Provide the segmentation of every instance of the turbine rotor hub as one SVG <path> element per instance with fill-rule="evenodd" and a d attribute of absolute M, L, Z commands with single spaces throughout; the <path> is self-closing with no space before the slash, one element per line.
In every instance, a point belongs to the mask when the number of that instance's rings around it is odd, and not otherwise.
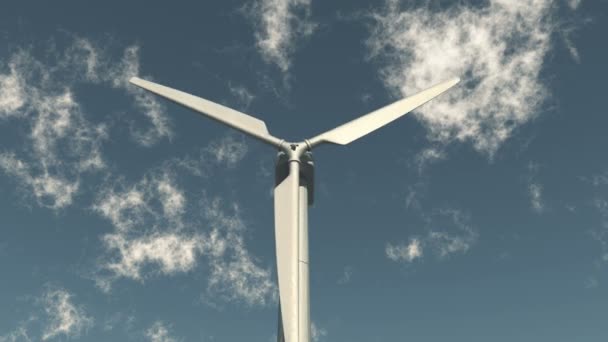
<path fill-rule="evenodd" d="M 287 155 L 289 162 L 295 161 L 300 163 L 302 162 L 301 157 L 307 152 L 311 152 L 311 146 L 308 140 L 306 140 L 299 142 L 292 142 L 282 141 L 280 145 L 280 151 L 284 152 Z"/>

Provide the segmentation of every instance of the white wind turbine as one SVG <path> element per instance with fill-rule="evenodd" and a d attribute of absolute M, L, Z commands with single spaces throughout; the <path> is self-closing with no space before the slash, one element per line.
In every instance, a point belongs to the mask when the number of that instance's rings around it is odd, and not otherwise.
<path fill-rule="evenodd" d="M 264 122 L 251 116 L 193 95 L 148 81 L 133 77 L 131 83 L 152 92 L 259 139 L 279 149 L 275 172 L 274 206 L 275 210 L 275 231 L 277 266 L 279 290 L 279 307 L 278 342 L 310 342 L 309 268 L 308 245 L 308 206 L 312 203 L 313 191 L 313 164 L 311 150 L 318 145 L 325 143 L 345 145 L 397 119 L 444 92 L 460 81 L 456 78 L 446 81 L 358 118 L 331 130 L 300 142 L 289 142 L 271 135 L 268 131 Z"/>

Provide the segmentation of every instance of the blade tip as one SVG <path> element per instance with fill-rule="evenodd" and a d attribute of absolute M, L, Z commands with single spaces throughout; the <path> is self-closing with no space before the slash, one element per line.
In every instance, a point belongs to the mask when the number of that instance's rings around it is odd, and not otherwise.
<path fill-rule="evenodd" d="M 138 85 L 136 84 L 140 83 L 141 79 L 135 76 L 134 76 L 129 79 L 129 82 L 132 84 Z"/>

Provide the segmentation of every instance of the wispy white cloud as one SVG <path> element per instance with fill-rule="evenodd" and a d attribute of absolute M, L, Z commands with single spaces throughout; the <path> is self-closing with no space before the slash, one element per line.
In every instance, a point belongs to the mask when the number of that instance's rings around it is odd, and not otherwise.
<path fill-rule="evenodd" d="M 203 251 L 203 241 L 200 237 L 170 233 L 165 234 L 159 233 L 146 235 L 139 238 L 129 238 L 121 234 L 108 234 L 104 236 L 103 240 L 107 248 L 112 251 L 117 251 L 118 257 L 116 260 L 110 261 L 104 266 L 118 277 L 128 277 L 137 280 L 143 280 L 142 274 L 144 266 L 149 265 L 157 265 L 161 273 L 168 275 L 190 271 L 196 264 L 196 259 L 198 254 Z"/>
<path fill-rule="evenodd" d="M 537 183 L 530 183 L 528 187 L 528 190 L 531 204 L 532 208 L 535 212 L 540 213 L 544 211 L 545 206 L 543 200 L 543 190 L 542 185 L 541 185 Z"/>
<path fill-rule="evenodd" d="M 213 141 L 205 150 L 216 165 L 223 165 L 231 168 L 233 167 L 244 158 L 248 151 L 248 146 L 245 142 L 242 135 L 235 136 L 235 133 L 230 133 L 218 141 Z"/>
<path fill-rule="evenodd" d="M 100 324 L 103 331 L 111 331 L 115 330 L 119 328 L 123 329 L 125 331 L 132 331 L 134 327 L 134 323 L 137 321 L 133 313 L 115 312 L 108 316 L 103 319 L 103 323 Z"/>
<path fill-rule="evenodd" d="M 19 182 L 21 186 L 29 190 L 39 205 L 53 209 L 61 209 L 71 204 L 79 186 L 78 180 L 70 180 L 62 175 L 51 175 L 47 169 L 38 174 L 34 174 L 31 166 L 22 161 L 17 159 L 14 154 L 0 153 L 0 170 L 4 171 L 7 175 L 14 177 Z"/>
<path fill-rule="evenodd" d="M 106 166 L 101 154 L 101 144 L 107 137 L 106 125 L 94 124 L 87 120 L 80 106 L 75 100 L 69 84 L 62 84 L 54 79 L 55 75 L 50 67 L 36 59 L 28 51 L 20 51 L 12 56 L 9 65 L 11 74 L 0 76 L 14 81 L 0 83 L 0 91 L 5 115 L 27 120 L 30 130 L 24 141 L 17 145 L 20 149 L 13 151 L 0 151 L 0 169 L 17 180 L 28 193 L 32 193 L 38 204 L 53 209 L 61 209 L 71 204 L 73 197 L 78 191 L 80 175 L 84 172 L 100 170 Z M 15 84 L 19 84 L 19 90 L 15 90 Z"/>
<path fill-rule="evenodd" d="M 448 156 L 446 154 L 441 148 L 435 147 L 427 147 L 417 153 L 414 159 L 414 163 L 416 164 L 419 174 L 421 174 L 430 164 L 435 163 L 444 159 Z"/>
<path fill-rule="evenodd" d="M 555 0 L 515 1 L 491 0 L 476 6 L 459 2 L 440 9 L 432 6 L 409 7 L 404 10 L 399 0 L 386 0 L 384 9 L 372 14 L 373 22 L 370 36 L 367 42 L 371 57 L 380 62 L 386 62 L 381 69 L 381 74 L 386 86 L 400 96 L 410 95 L 431 85 L 458 75 L 464 82 L 420 108 L 416 117 L 427 127 L 429 139 L 445 144 L 454 141 L 469 141 L 479 151 L 492 156 L 505 140 L 509 138 L 515 128 L 536 116 L 549 95 L 540 75 L 545 58 L 552 48 L 551 39 L 553 33 L 559 28 L 555 16 Z"/>
<path fill-rule="evenodd" d="M 608 198 L 606 195 L 606 185 L 608 185 L 608 172 L 604 172 L 588 177 L 581 177 L 581 180 L 592 185 L 592 191 L 595 192 L 595 197 L 591 201 L 591 205 L 599 217 L 597 217 L 599 222 L 587 231 L 591 237 L 599 246 L 598 258 L 594 263 L 595 268 L 600 268 L 608 264 Z M 588 276 L 584 283 L 584 287 L 588 289 L 596 288 L 600 286 L 601 282 L 597 274 Z"/>
<path fill-rule="evenodd" d="M 65 289 L 56 287 L 47 287 L 40 296 L 32 297 L 34 308 L 26 319 L 20 322 L 16 328 L 10 332 L 4 335 L 0 335 L 0 342 L 19 342 L 42 341 L 59 339 L 64 340 L 77 339 L 87 332 L 94 324 L 94 320 L 85 310 L 84 306 L 76 304 L 73 295 Z"/>
<path fill-rule="evenodd" d="M 315 322 L 311 322 L 311 337 L 313 342 L 320 342 L 324 341 L 326 336 L 327 336 L 327 330 L 318 326 Z"/>
<path fill-rule="evenodd" d="M 582 2 L 582 0 L 567 0 L 567 2 L 571 9 L 578 9 L 578 8 Z"/>
<path fill-rule="evenodd" d="M 411 262 L 418 258 L 421 258 L 423 255 L 422 247 L 420 239 L 416 238 L 412 238 L 407 245 L 394 245 L 390 243 L 387 244 L 385 250 L 386 256 L 390 259 L 394 261 L 400 261 Z"/>
<path fill-rule="evenodd" d="M 110 277 L 98 277 L 98 284 L 102 289 L 109 290 L 112 280 L 119 277 L 126 277 L 143 281 L 142 269 L 147 265 L 158 265 L 158 273 L 171 274 L 190 271 L 196 264 L 196 257 L 203 249 L 202 238 L 191 232 L 183 232 L 181 219 L 186 205 L 186 198 L 168 172 L 158 172 L 149 176 L 132 186 L 125 186 L 119 181 L 118 185 L 108 187 L 101 192 L 92 209 L 110 221 L 115 228 L 114 232 L 104 235 L 103 240 L 105 246 L 113 256 L 103 262 L 102 268 L 112 273 Z"/>
<path fill-rule="evenodd" d="M 345 266 L 341 277 L 337 280 L 338 284 L 345 284 L 350 282 L 354 271 L 354 268 L 351 266 Z"/>
<path fill-rule="evenodd" d="M 164 322 L 158 321 L 151 326 L 146 330 L 145 335 L 150 342 L 177 342 L 178 340 L 171 335 L 169 330 L 170 328 Z"/>
<path fill-rule="evenodd" d="M 267 62 L 277 65 L 283 72 L 287 72 L 291 64 L 291 60 L 297 41 L 308 36 L 313 32 L 316 26 L 310 19 L 311 4 L 311 0 L 257 0 L 246 8 L 255 22 L 256 31 L 255 35 L 257 47 L 263 59 Z"/>
<path fill-rule="evenodd" d="M 86 314 L 84 308 L 73 303 L 72 295 L 63 289 L 53 289 L 46 292 L 42 298 L 42 302 L 44 307 L 45 312 L 48 317 L 48 322 L 41 337 L 43 341 L 62 335 L 67 338 L 78 337 L 85 331 L 93 325 L 93 319 Z"/>
<path fill-rule="evenodd" d="M 410 263 L 423 257 L 426 249 L 430 250 L 437 258 L 442 259 L 456 253 L 465 253 L 474 245 L 478 238 L 478 234 L 470 223 L 470 216 L 460 210 L 449 208 L 443 208 L 435 211 L 432 215 L 425 218 L 429 226 L 426 234 L 420 237 L 412 237 L 407 244 L 399 244 L 387 243 L 385 249 L 385 254 L 390 260 Z"/>
<path fill-rule="evenodd" d="M 211 270 L 208 288 L 208 297 L 219 297 L 229 301 L 240 301 L 250 305 L 263 305 L 276 302 L 276 286 L 272 279 L 270 270 L 260 267 L 253 256 L 247 251 L 243 236 L 245 228 L 245 223 L 240 215 L 238 205 L 234 204 L 230 206 L 231 212 L 222 206 L 222 202 L 219 198 L 203 201 L 203 206 L 206 217 L 212 229 L 207 238 L 214 247 L 209 254 L 209 263 Z"/>
<path fill-rule="evenodd" d="M 531 208 L 537 213 L 543 213 L 546 209 L 546 205 L 545 200 L 543 194 L 543 186 L 540 182 L 538 178 L 538 173 L 541 167 L 536 163 L 532 162 L 528 164 L 528 174 L 526 179 L 527 183 L 527 190 Z"/>
<path fill-rule="evenodd" d="M 598 287 L 599 286 L 599 282 L 597 278 L 592 276 L 585 279 L 584 286 L 587 289 L 593 289 Z"/>
<path fill-rule="evenodd" d="M 139 47 L 135 45 L 126 48 L 120 61 L 115 61 L 106 55 L 104 50 L 89 40 L 78 37 L 68 51 L 69 56 L 66 60 L 71 62 L 71 67 L 76 67 L 84 72 L 84 81 L 96 84 L 106 84 L 112 87 L 121 89 L 131 96 L 135 105 L 150 121 L 152 125 L 147 129 L 136 128 L 132 131 L 135 141 L 144 146 L 151 146 L 157 143 L 161 138 L 171 138 L 173 134 L 168 117 L 159 97 L 132 85 L 128 81 L 132 76 L 140 76 Z"/>
<path fill-rule="evenodd" d="M 580 177 L 581 180 L 591 183 L 594 187 L 600 187 L 604 185 L 608 185 L 608 172 L 603 172 L 605 173 L 596 174 L 590 177 Z"/>
<path fill-rule="evenodd" d="M 13 62 L 9 64 L 10 72 L 7 74 L 0 74 L 0 120 L 12 116 L 18 116 L 21 112 L 19 110 L 24 104 L 26 100 L 26 96 L 23 83 L 16 66 Z"/>
<path fill-rule="evenodd" d="M 244 109 L 244 110 L 248 109 L 250 105 L 255 98 L 255 97 L 252 92 L 245 87 L 244 86 L 236 85 L 229 84 L 229 89 L 231 93 L 237 100 Z"/>
<path fill-rule="evenodd" d="M 33 341 L 33 340 L 25 325 L 21 325 L 9 333 L 0 336 L 0 342 L 29 342 Z"/>
<path fill-rule="evenodd" d="M 185 213 L 189 202 L 186 194 L 177 183 L 170 170 L 164 168 L 150 173 L 134 185 L 126 186 L 121 182 L 115 185 L 110 185 L 100 193 L 93 210 L 110 221 L 115 229 L 102 237 L 108 253 L 102 259 L 99 272 L 95 277 L 98 285 L 103 291 L 109 291 L 114 281 L 121 278 L 143 281 L 153 276 L 186 273 L 194 269 L 203 260 L 207 261 L 209 273 L 205 296 L 215 300 L 243 302 L 248 305 L 262 305 L 275 301 L 276 287 L 272 280 L 270 270 L 260 267 L 257 261 L 247 250 L 244 238 L 246 228 L 237 204 L 225 205 L 221 199 L 204 197 L 200 202 L 193 204 L 196 211 L 203 212 L 206 224 L 194 223 Z"/>
<path fill-rule="evenodd" d="M 102 152 L 102 146 L 109 136 L 109 125 L 90 120 L 77 96 L 76 88 L 82 84 L 97 84 L 122 89 L 134 99 L 135 106 L 143 110 L 152 123 L 152 127 L 144 131 L 137 129 L 133 130 L 134 138 L 143 145 L 149 146 L 163 137 L 170 137 L 172 133 L 162 105 L 151 95 L 128 85 L 128 78 L 139 73 L 138 47 L 134 46 L 126 48 L 122 59 L 117 61 L 109 57 L 105 52 L 90 41 L 82 38 L 75 38 L 65 50 L 59 50 L 52 45 L 44 56 L 36 56 L 28 49 L 19 50 L 11 55 L 6 65 L 0 62 L 0 119 L 10 118 L 27 121 L 27 132 L 13 150 L 0 150 L 0 170 L 16 179 L 27 196 L 31 194 L 39 205 L 57 210 L 69 206 L 82 187 L 81 179 L 84 174 L 106 169 L 106 161 Z"/>
<path fill-rule="evenodd" d="M 593 202 L 594 206 L 599 213 L 601 217 L 602 222 L 599 226 L 591 230 L 592 237 L 599 242 L 602 250 L 601 260 L 608 263 L 608 200 L 602 197 L 597 197 Z"/>
<path fill-rule="evenodd" d="M 446 257 L 454 253 L 464 253 L 468 251 L 473 244 L 477 241 L 478 235 L 470 223 L 470 216 L 462 211 L 457 209 L 449 208 L 444 208 L 437 211 L 437 216 L 448 222 L 446 223 L 454 228 L 451 232 L 446 229 L 439 229 L 435 228 L 431 229 L 427 239 L 430 246 L 437 252 L 440 257 Z"/>
<path fill-rule="evenodd" d="M 143 223 L 144 215 L 150 211 L 144 198 L 145 194 L 141 186 L 137 185 L 129 189 L 118 192 L 114 189 L 107 189 L 103 190 L 101 197 L 94 206 L 93 209 L 112 222 L 113 225 L 120 231 L 126 231 L 135 226 Z"/>

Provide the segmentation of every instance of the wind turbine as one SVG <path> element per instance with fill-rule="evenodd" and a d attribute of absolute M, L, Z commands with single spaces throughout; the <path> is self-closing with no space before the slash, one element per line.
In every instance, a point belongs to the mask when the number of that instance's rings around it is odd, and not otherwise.
<path fill-rule="evenodd" d="M 311 150 L 317 146 L 326 143 L 345 145 L 368 134 L 373 131 L 388 124 L 441 94 L 458 83 L 460 79 L 456 78 L 438 84 L 409 97 L 400 100 L 312 138 L 297 142 L 289 142 L 271 135 L 263 121 L 241 112 L 187 93 L 135 77 L 129 80 L 135 85 L 189 108 L 205 116 L 221 122 L 279 149 L 275 172 L 274 205 L 276 251 L 279 292 L 279 313 L 277 338 L 279 342 L 310 342 L 309 267 L 308 244 L 308 206 L 313 202 L 313 174 L 314 168 Z"/>

